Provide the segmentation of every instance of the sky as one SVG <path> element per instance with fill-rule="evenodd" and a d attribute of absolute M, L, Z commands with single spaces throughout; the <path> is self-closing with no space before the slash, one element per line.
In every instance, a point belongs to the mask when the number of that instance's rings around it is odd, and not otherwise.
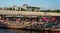
<path fill-rule="evenodd" d="M 23 6 L 21 5 L 26 4 L 30 6 L 37 6 L 42 8 L 40 9 L 53 9 L 51 10 L 55 9 L 59 9 L 60 11 L 60 0 L 0 0 L 0 7 L 9 7 L 14 5 L 19 6 Z"/>

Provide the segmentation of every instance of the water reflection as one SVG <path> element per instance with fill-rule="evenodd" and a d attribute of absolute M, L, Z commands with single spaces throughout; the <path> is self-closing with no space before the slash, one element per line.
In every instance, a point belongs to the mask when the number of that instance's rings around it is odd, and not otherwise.
<path fill-rule="evenodd" d="M 26 30 L 14 29 L 6 29 L 0 28 L 0 33 L 41 33 L 41 31 L 38 31 Z"/>

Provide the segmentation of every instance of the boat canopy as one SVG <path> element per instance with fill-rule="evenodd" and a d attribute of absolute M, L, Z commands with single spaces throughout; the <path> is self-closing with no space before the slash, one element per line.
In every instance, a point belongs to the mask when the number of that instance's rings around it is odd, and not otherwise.
<path fill-rule="evenodd" d="M 0 10 L 0 15 L 13 15 L 11 16 L 15 15 L 24 16 L 60 16 L 60 13 L 56 13 L 44 12 L 38 12 L 26 11 L 14 11 L 4 10 Z"/>

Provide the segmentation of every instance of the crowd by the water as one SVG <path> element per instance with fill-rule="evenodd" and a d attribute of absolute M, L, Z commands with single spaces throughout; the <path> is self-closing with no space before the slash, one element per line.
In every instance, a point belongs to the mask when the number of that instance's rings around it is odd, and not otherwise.
<path fill-rule="evenodd" d="M 4 19 L 0 19 L 0 23 L 10 25 L 16 26 L 20 26 L 24 25 L 25 27 L 23 28 L 53 28 L 60 27 L 60 22 L 55 22 L 57 21 L 53 22 L 51 21 L 47 22 L 49 21 L 45 22 L 37 21 L 33 20 L 31 21 L 25 20 L 27 21 L 22 20 L 22 22 L 20 18 L 13 19 L 12 17 L 11 19 L 7 18 L 6 19 L 2 18 Z"/>

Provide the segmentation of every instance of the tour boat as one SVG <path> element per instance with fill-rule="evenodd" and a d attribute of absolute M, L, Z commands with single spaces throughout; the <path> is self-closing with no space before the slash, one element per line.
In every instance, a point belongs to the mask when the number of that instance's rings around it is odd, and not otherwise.
<path fill-rule="evenodd" d="M 0 10 L 0 15 L 2 15 L 0 16 L 0 19 L 2 18 L 2 20 L 0 20 L 0 27 L 5 27 L 5 28 L 24 28 L 24 29 L 39 29 L 39 30 L 51 30 L 51 32 L 55 32 L 56 31 L 56 32 L 60 32 L 60 28 L 26 28 L 27 26 L 29 26 L 28 24 L 30 24 L 31 22 L 27 23 L 27 22 L 22 23 L 23 25 L 16 25 L 13 22 L 15 21 L 12 22 L 13 24 L 9 24 L 8 21 L 6 22 L 6 20 L 8 20 L 8 18 L 10 18 L 11 17 L 12 18 L 13 15 L 13 18 L 18 17 L 19 18 L 20 16 L 24 18 L 25 16 L 30 16 L 31 18 L 30 19 L 32 18 L 32 19 L 37 19 L 37 16 L 50 16 L 51 17 L 51 16 L 60 16 L 60 13 L 47 13 L 47 12 L 31 12 L 31 11 L 10 11 L 8 10 L 7 12 L 6 10 Z M 2 18 L 2 17 L 6 17 L 7 18 L 6 20 L 3 20 L 4 18 Z M 18 23 L 17 21 L 15 22 L 16 24 Z M 32 15 L 33 17 L 31 17 Z M 29 20 L 29 18 L 27 18 Z M 2 21 L 4 21 L 3 23 Z M 26 23 L 25 25 L 24 23 Z M 24 20 L 24 19 L 21 19 Z M 34 24 L 34 23 L 31 23 Z M 35 17 L 33 18 L 33 17 Z M 33 21 L 34 22 L 34 20 Z M 37 22 L 35 21 L 35 22 Z M 2 17 L 1 16 L 2 16 Z M 24 17 L 23 17 L 24 16 Z M 19 20 L 18 20 L 19 21 Z M 16 23 L 17 22 L 17 23 Z"/>

